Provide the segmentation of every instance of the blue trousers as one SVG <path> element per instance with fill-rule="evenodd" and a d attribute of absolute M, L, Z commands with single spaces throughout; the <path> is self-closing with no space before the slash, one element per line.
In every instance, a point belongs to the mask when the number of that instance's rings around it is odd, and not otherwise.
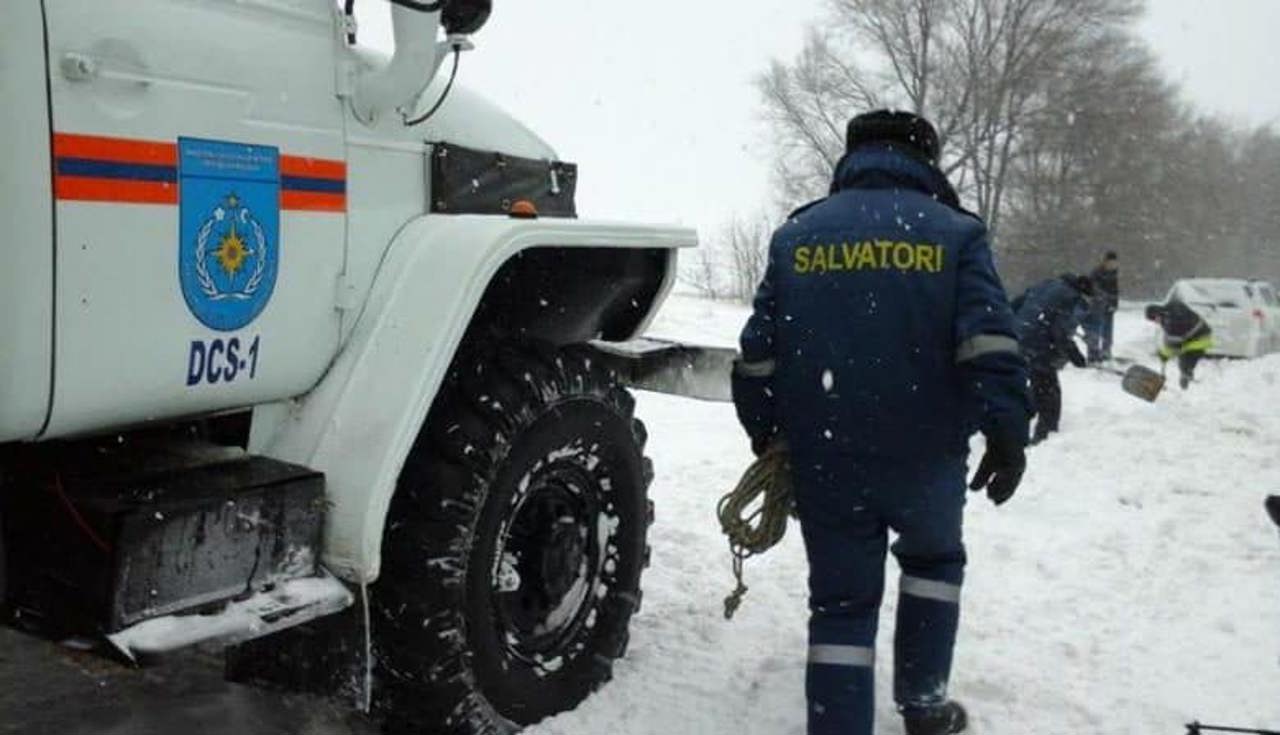
<path fill-rule="evenodd" d="M 1092 312 L 1082 324 L 1085 334 L 1089 361 L 1100 361 L 1111 357 L 1114 332 L 1114 312 L 1104 308 Z"/>
<path fill-rule="evenodd" d="M 924 463 L 827 457 L 822 460 L 794 457 L 796 502 L 810 566 L 810 644 L 806 678 L 809 735 L 872 735 L 874 712 L 874 651 L 885 576 L 886 551 L 891 548 L 902 570 L 894 644 L 894 698 L 901 712 L 926 711 L 945 702 L 959 614 L 959 599 L 965 561 L 962 532 L 966 471 L 965 456 L 952 456 Z M 896 532 L 897 538 L 890 548 L 888 530 Z"/>

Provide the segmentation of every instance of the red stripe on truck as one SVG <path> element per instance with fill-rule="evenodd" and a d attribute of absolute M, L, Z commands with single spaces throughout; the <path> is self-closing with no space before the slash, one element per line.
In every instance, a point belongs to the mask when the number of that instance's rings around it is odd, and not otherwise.
<path fill-rule="evenodd" d="M 114 163 L 173 167 L 176 175 L 178 154 L 177 143 L 69 133 L 55 133 L 53 144 L 55 163 L 54 195 L 57 201 L 111 202 L 137 204 L 176 205 L 179 201 L 179 186 L 172 182 L 139 180 L 120 176 L 91 176 L 67 174 L 58 171 L 57 161 Z M 346 212 L 346 161 L 281 154 L 280 159 L 281 177 L 335 182 L 339 191 L 307 191 L 282 187 L 280 199 L 281 210 L 289 211 L 322 212 Z"/>

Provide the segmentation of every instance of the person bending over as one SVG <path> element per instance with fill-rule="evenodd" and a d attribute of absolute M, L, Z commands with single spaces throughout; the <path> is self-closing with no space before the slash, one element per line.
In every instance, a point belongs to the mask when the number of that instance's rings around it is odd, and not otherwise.
<path fill-rule="evenodd" d="M 1176 299 L 1166 304 L 1153 304 L 1146 308 L 1146 318 L 1160 326 L 1163 333 L 1162 343 L 1158 351 L 1162 364 L 1176 358 L 1180 373 L 1179 382 L 1181 389 L 1187 389 L 1193 380 L 1196 366 L 1213 345 L 1212 330 L 1202 317 L 1186 304 Z"/>

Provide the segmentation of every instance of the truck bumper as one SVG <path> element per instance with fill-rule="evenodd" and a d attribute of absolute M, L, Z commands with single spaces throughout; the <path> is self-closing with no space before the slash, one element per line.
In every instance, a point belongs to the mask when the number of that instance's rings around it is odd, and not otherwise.
<path fill-rule="evenodd" d="M 663 393 L 714 402 L 732 402 L 731 373 L 738 351 L 728 348 L 689 345 L 651 338 L 642 338 L 623 342 L 607 342 L 599 341 L 591 343 L 602 362 L 617 373 L 625 384 L 635 389 Z"/>

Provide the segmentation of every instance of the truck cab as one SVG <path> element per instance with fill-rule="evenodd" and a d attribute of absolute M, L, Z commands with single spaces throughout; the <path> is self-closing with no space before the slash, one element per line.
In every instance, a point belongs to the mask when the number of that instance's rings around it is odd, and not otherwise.
<path fill-rule="evenodd" d="M 397 49 L 391 57 L 361 47 L 350 11 L 331 0 L 16 0 L 0 30 L 0 93 L 13 102 L 0 111 L 9 140 L 0 169 L 0 243 L 7 265 L 0 269 L 0 551 L 0 601 L 51 635 L 73 631 L 131 658 L 214 640 L 231 645 L 241 678 L 323 689 L 409 725 L 472 732 L 512 729 L 574 704 L 600 683 L 623 648 L 646 551 L 648 465 L 632 401 L 593 344 L 625 341 L 641 332 L 672 284 L 677 250 L 697 243 L 685 229 L 595 222 L 577 217 L 577 169 L 517 120 L 439 71 L 469 51 L 490 10 L 488 1 L 401 2 L 392 7 Z M 322 660 L 333 675 L 321 682 L 299 675 L 300 662 Z M 447 664 L 466 673 L 444 682 L 424 672 Z M 44 548 L 53 538 L 65 545 L 58 560 Z"/>
<path fill-rule="evenodd" d="M 5 221 L 20 223 L 30 235 L 6 240 L 25 267 L 5 270 L 16 281 L 4 289 L 5 375 L 0 440 L 50 438 L 261 403 L 279 395 L 300 394 L 316 384 L 338 349 L 341 312 L 333 307 L 347 251 L 347 159 L 343 107 L 333 93 L 334 75 L 315 73 L 338 63 L 327 2 L 179 3 L 156 0 L 129 3 L 50 1 L 15 4 L 20 27 L 38 30 L 6 41 L 6 76 L 46 101 L 4 113 L 25 118 L 4 126 L 30 139 L 13 149 L 23 160 L 5 167 Z M 38 301 L 47 301 L 35 325 L 21 318 Z M 273 350 L 289 359 L 263 360 Z"/>

